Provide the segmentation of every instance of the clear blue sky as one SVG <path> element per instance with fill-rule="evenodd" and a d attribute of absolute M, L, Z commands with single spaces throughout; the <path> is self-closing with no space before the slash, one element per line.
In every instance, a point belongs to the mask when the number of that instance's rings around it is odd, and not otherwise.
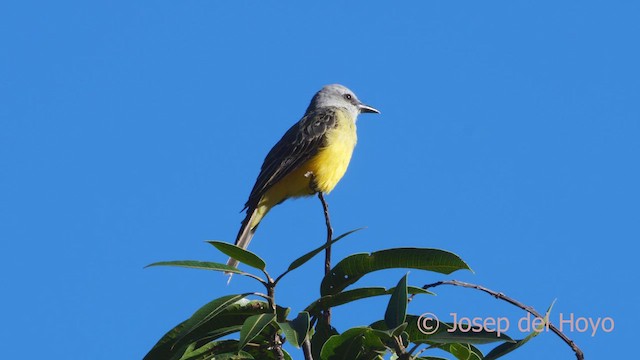
<path fill-rule="evenodd" d="M 591 359 L 624 358 L 638 320 L 637 245 L 640 235 L 640 104 L 640 4 L 630 1 L 582 1 L 418 2 L 392 5 L 388 2 L 300 2 L 138 1 L 22 1 L 0 3 L 0 279 L 3 358 L 28 357 L 110 359 L 140 359 L 162 334 L 213 297 L 257 289 L 251 281 L 237 278 L 227 287 L 221 274 L 169 268 L 142 269 L 148 263 L 163 260 L 192 259 L 223 261 L 224 257 L 202 241 L 209 239 L 233 240 L 240 224 L 241 210 L 267 151 L 303 113 L 313 93 L 325 84 L 339 82 L 353 89 L 363 101 L 380 109 L 383 114 L 360 116 L 359 142 L 347 175 L 328 199 L 336 232 L 369 226 L 334 248 L 334 258 L 396 246 L 434 247 L 454 251 L 476 271 L 448 276 L 412 271 L 409 278 L 415 286 L 449 277 L 484 284 L 543 310 L 557 297 L 553 316 L 612 317 L 616 324 L 612 333 L 568 333 Z M 323 218 L 318 200 L 288 201 L 269 214 L 250 247 L 266 259 L 273 274 L 281 272 L 292 259 L 323 242 Z M 411 302 L 410 312 L 520 318 L 523 314 L 504 303 L 466 289 L 441 288 L 436 296 Z M 322 264 L 319 257 L 291 276 L 278 291 L 279 302 L 298 311 L 317 297 Z M 335 325 L 340 329 L 382 319 L 387 299 L 379 298 L 334 311 Z M 553 334 L 543 334 L 509 359 L 573 359 L 573 353 Z M 393 286 L 405 272 L 398 270 L 369 275 L 360 284 Z"/>

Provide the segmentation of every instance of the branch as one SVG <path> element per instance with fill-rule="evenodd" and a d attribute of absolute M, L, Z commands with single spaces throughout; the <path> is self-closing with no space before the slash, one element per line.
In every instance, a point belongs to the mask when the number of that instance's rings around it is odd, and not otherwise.
<path fill-rule="evenodd" d="M 274 336 L 273 343 L 273 347 L 271 348 L 277 360 L 284 360 L 284 354 L 282 350 L 282 340 L 277 331 Z M 269 305 L 275 315 L 276 311 L 275 296 L 275 285 L 269 277 L 269 282 L 266 286 L 267 290 L 267 295 L 266 299 L 268 300 Z"/>
<path fill-rule="evenodd" d="M 327 236 L 326 240 L 329 245 L 325 250 L 325 265 L 324 263 L 325 276 L 328 275 L 331 269 L 331 243 L 333 235 L 333 231 L 330 220 L 328 205 L 326 201 L 322 192 L 318 192 L 318 197 L 322 204 L 324 212 L 326 226 L 327 228 Z M 331 316 L 331 309 L 327 308 L 324 313 L 324 315 L 327 321 L 327 324 L 330 324 Z"/>
<path fill-rule="evenodd" d="M 400 336 L 393 336 L 393 345 L 395 353 L 396 356 L 398 360 L 407 360 L 411 359 L 411 357 L 410 353 L 407 353 L 405 348 L 401 341 Z"/>
<path fill-rule="evenodd" d="M 277 334 L 276 333 L 274 341 L 274 345 L 272 349 L 277 360 L 283 360 L 285 359 L 284 354 L 282 350 L 282 342 L 279 335 Z"/>
<path fill-rule="evenodd" d="M 304 341 L 302 344 L 302 348 L 305 360 L 313 360 L 313 358 L 311 348 L 311 344 L 308 338 L 304 340 Z"/>
<path fill-rule="evenodd" d="M 333 231 L 330 220 L 328 205 L 326 201 L 322 192 L 318 192 L 318 197 L 322 204 L 324 212 L 326 226 L 327 228 L 327 243 L 331 242 L 333 235 Z M 325 250 L 325 275 L 329 274 L 331 267 L 331 246 L 328 246 Z"/>
<path fill-rule="evenodd" d="M 493 296 L 498 299 L 505 301 L 529 313 L 538 318 L 544 319 L 545 318 L 531 306 L 528 306 L 518 301 L 503 294 L 484 287 L 479 285 L 453 280 L 448 281 L 441 281 L 434 283 L 425 285 L 421 288 L 426 289 L 424 290 L 442 285 L 451 285 L 475 289 L 486 293 Z M 547 320 L 550 329 L 566 343 L 575 352 L 577 360 L 584 360 L 584 355 L 582 351 L 574 342 Z M 415 295 L 415 294 L 410 297 L 410 301 Z"/>

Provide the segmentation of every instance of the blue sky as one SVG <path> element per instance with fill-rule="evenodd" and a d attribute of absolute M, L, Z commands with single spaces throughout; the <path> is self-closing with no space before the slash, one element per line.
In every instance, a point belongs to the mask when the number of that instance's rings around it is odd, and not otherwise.
<path fill-rule="evenodd" d="M 258 288 L 248 280 L 237 278 L 228 287 L 222 275 L 183 269 L 142 269 L 151 262 L 178 259 L 225 260 L 204 239 L 233 240 L 242 218 L 240 212 L 267 151 L 303 113 L 313 93 L 326 83 L 343 83 L 383 114 L 362 116 L 359 121 L 359 141 L 348 173 L 328 199 L 336 233 L 368 226 L 334 248 L 334 260 L 352 253 L 402 246 L 437 247 L 458 253 L 476 272 L 448 276 L 412 271 L 408 279 L 414 286 L 449 278 L 481 283 L 543 310 L 557 297 L 553 315 L 614 319 L 616 328 L 609 333 L 568 332 L 590 359 L 622 358 L 637 320 L 637 243 L 639 239 L 640 65 L 640 4 L 622 1 L 580 1 L 419 2 L 391 5 L 387 2 L 266 3 L 262 2 L 21 1 L 0 3 L 0 286 L 3 290 L 0 334 L 5 359 L 36 353 L 54 359 L 80 356 L 93 359 L 139 359 L 169 329 L 212 298 Z M 324 241 L 321 204 L 314 198 L 287 202 L 270 212 L 249 248 L 264 257 L 273 273 L 283 271 L 290 261 Z M 436 296 L 412 301 L 409 312 L 519 318 L 523 314 L 506 304 L 468 289 L 441 288 Z M 277 289 L 279 302 L 298 311 L 317 297 L 322 265 L 320 257 L 294 273 Z M 382 319 L 387 299 L 381 298 L 334 310 L 335 325 L 340 329 Z M 568 347 L 552 334 L 544 334 L 507 358 L 574 358 Z M 361 284 L 393 286 L 406 271 L 385 271 L 362 279 Z"/>

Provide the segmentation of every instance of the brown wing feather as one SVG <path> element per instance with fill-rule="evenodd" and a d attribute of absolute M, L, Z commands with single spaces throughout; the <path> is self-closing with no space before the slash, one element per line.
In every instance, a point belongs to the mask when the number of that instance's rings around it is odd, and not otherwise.
<path fill-rule="evenodd" d="M 263 195 L 275 184 L 287 175 L 299 167 L 316 154 L 323 145 L 327 130 L 336 126 L 336 108 L 324 108 L 306 114 L 300 121 L 292 126 L 276 144 L 266 156 L 255 184 L 245 205 L 248 214 L 255 208 Z"/>

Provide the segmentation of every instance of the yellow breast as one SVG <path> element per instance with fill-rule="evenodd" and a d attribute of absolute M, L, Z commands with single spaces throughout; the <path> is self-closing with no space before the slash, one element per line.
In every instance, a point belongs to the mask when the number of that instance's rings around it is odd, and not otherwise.
<path fill-rule="evenodd" d="M 250 226 L 255 227 L 272 207 L 289 198 L 312 195 L 317 191 L 328 193 L 336 186 L 347 170 L 357 140 L 356 127 L 354 121 L 342 111 L 336 110 L 337 126 L 326 133 L 326 140 L 324 145 L 315 156 L 297 169 L 293 171 L 271 187 L 260 200 L 257 207 L 257 213 Z M 309 173 L 312 173 L 315 181 L 315 188 L 311 189 Z"/>
<path fill-rule="evenodd" d="M 314 174 L 317 190 L 327 193 L 333 190 L 345 173 L 350 162 L 353 151 L 357 141 L 356 127 L 354 121 L 341 111 L 336 112 L 337 120 L 337 126 L 326 134 L 326 140 L 325 145 L 308 163 L 307 169 Z"/>

